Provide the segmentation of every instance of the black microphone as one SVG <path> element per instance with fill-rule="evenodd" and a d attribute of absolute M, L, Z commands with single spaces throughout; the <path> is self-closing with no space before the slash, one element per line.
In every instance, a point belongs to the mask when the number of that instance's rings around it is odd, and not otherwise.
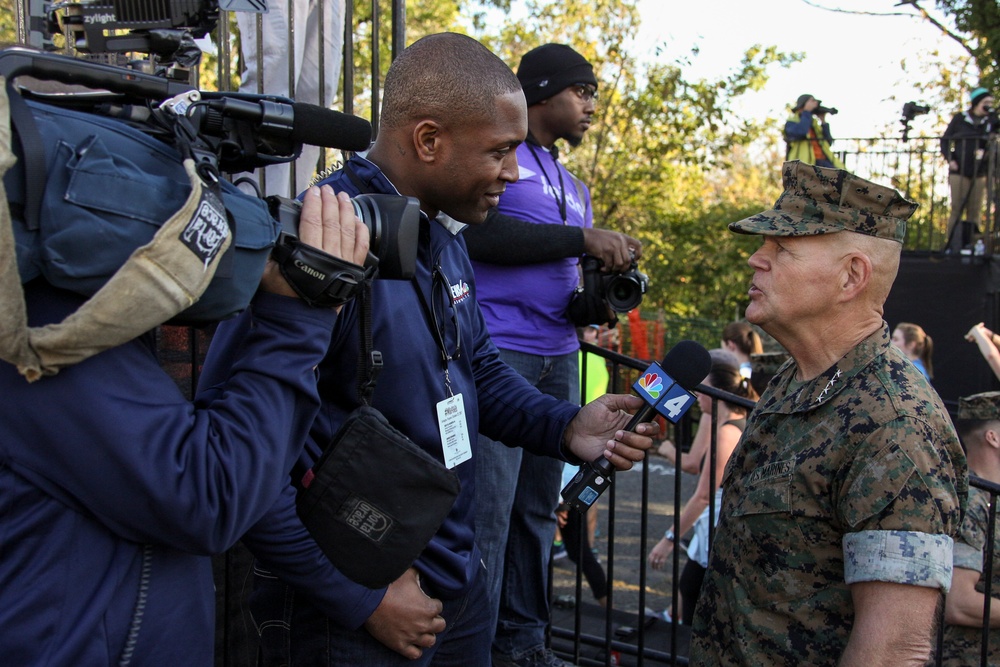
<path fill-rule="evenodd" d="M 368 149 L 372 139 L 372 126 L 366 119 L 306 103 L 293 103 L 294 122 L 290 136 L 292 140 L 307 144 L 351 151 L 362 151 Z"/>
<path fill-rule="evenodd" d="M 262 137 L 359 152 L 368 148 L 371 142 L 372 126 L 366 119 L 310 104 L 297 102 L 284 102 L 277 99 L 229 93 L 202 92 L 202 96 L 211 111 L 221 116 L 253 123 Z M 207 125 L 212 122 L 206 118 L 202 125 Z"/>
<path fill-rule="evenodd" d="M 654 412 L 658 412 L 675 424 L 691 406 L 695 402 L 690 390 L 702 382 L 711 370 L 712 360 L 707 350 L 695 341 L 685 340 L 676 344 L 666 355 L 660 364 L 652 364 L 633 385 L 633 390 L 647 402 L 625 426 L 624 430 L 633 431 L 639 424 L 649 420 Z M 610 461 L 602 456 L 594 461 L 581 465 L 579 471 L 561 492 L 563 503 L 584 513 L 613 482 L 614 466 Z"/>

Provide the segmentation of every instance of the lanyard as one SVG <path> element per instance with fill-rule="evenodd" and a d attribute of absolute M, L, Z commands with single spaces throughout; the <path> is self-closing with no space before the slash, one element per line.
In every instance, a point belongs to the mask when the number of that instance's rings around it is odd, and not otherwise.
<path fill-rule="evenodd" d="M 559 168 L 558 160 L 553 154 L 559 182 L 559 186 L 560 198 L 558 199 L 560 215 L 564 225 L 568 224 L 567 221 L 566 196 L 562 172 Z M 554 189 L 555 185 L 544 166 L 536 150 L 534 142 L 529 138 L 526 144 L 550 187 Z"/>
<path fill-rule="evenodd" d="M 429 304 L 415 277 L 413 281 L 422 307 L 430 325 L 444 367 L 445 385 L 449 397 L 454 395 L 451 384 L 448 366 L 450 361 L 461 357 L 461 331 L 459 315 L 455 306 L 455 298 L 451 290 L 451 284 L 439 262 L 435 263 L 431 271 L 430 303 Z M 443 289 L 455 324 L 455 347 L 453 353 L 448 349 L 444 326 L 444 322 L 438 314 L 435 306 L 437 302 L 435 290 L 439 285 Z"/>

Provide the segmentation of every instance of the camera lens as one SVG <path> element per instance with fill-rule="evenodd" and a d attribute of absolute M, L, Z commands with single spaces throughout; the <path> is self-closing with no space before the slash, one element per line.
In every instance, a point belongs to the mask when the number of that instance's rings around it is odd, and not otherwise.
<path fill-rule="evenodd" d="M 625 273 L 608 276 L 605 288 L 605 293 L 608 304 L 615 312 L 623 313 L 631 310 L 640 305 L 646 286 L 645 275 L 633 269 Z"/>

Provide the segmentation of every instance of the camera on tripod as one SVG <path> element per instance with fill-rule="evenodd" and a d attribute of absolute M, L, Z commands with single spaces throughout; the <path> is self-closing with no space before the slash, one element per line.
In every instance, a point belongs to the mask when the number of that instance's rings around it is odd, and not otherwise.
<path fill-rule="evenodd" d="M 930 109 L 930 105 L 922 105 L 912 101 L 908 101 L 903 105 L 901 122 L 905 123 L 913 120 L 917 116 L 929 113 Z"/>
<path fill-rule="evenodd" d="M 924 105 L 911 101 L 904 103 L 900 122 L 903 126 L 902 141 L 907 142 L 910 128 L 910 122 L 917 116 L 929 113 L 930 109 L 930 105 Z"/>

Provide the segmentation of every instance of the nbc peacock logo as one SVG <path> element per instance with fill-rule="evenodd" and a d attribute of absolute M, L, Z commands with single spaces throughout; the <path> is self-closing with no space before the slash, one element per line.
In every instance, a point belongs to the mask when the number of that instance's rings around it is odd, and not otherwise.
<path fill-rule="evenodd" d="M 658 398 L 663 389 L 663 382 L 659 375 L 655 372 L 647 372 L 639 379 L 638 384 L 647 394 L 654 399 Z"/>

